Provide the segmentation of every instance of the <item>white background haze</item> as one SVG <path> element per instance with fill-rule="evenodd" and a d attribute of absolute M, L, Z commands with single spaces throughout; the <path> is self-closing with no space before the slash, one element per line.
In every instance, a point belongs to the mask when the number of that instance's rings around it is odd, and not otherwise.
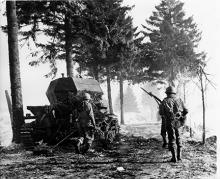
<path fill-rule="evenodd" d="M 220 62 L 219 46 L 220 40 L 220 0 L 214 0 L 210 1 L 204 0 L 184 0 L 184 8 L 187 17 L 193 15 L 195 21 L 198 25 L 199 30 L 203 32 L 199 48 L 207 52 L 209 61 L 207 67 L 207 71 L 210 75 L 210 79 L 216 84 L 216 89 L 209 86 L 206 94 L 207 98 L 206 104 L 207 108 L 207 125 L 209 129 L 215 133 L 217 132 L 219 124 L 219 102 L 220 96 L 219 92 Z M 45 78 L 44 75 L 48 73 L 50 67 L 46 64 L 35 67 L 27 65 L 31 58 L 27 56 L 30 52 L 25 46 L 21 49 L 19 49 L 23 98 L 23 102 L 25 113 L 26 113 L 26 105 L 42 105 L 49 104 L 45 94 L 51 78 Z M 9 129 L 1 124 L 10 124 L 9 117 L 5 95 L 5 90 L 10 91 L 9 64 L 8 55 L 8 48 L 7 35 L 0 31 L 0 136 Z M 125 0 L 124 4 L 135 5 L 135 6 L 130 15 L 133 17 L 135 26 L 139 26 L 139 30 L 141 28 L 141 24 L 145 24 L 145 20 L 151 15 L 155 5 L 159 4 L 160 0 Z M 192 86 L 187 89 L 188 98 L 187 96 L 187 105 L 190 111 L 189 118 L 191 118 L 191 123 L 201 124 L 202 120 L 202 110 L 201 95 L 196 86 Z M 0 25 L 5 25 L 7 22 L 5 16 L 2 16 L 5 10 L 5 2 L 1 3 L 0 8 Z M 57 78 L 62 76 L 60 74 L 66 71 L 64 62 L 60 62 Z M 134 86 L 133 89 L 136 93 L 137 99 L 140 99 L 140 94 L 141 92 L 138 86 Z M 114 101 L 118 93 L 118 85 L 112 89 L 113 99 Z M 106 97 L 106 85 L 102 85 L 104 93 Z M 144 110 L 144 106 L 139 106 L 142 111 Z M 125 122 L 129 122 L 131 120 L 125 118 Z M 162 90 L 160 94 L 164 94 Z"/>

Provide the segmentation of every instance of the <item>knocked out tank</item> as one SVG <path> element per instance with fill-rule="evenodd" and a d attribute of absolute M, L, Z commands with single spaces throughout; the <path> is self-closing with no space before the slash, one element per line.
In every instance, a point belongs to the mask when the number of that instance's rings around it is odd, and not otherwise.
<path fill-rule="evenodd" d="M 112 144 L 117 137 L 119 133 L 119 128 L 118 121 L 117 117 L 113 114 L 107 113 L 107 106 L 103 106 L 102 97 L 103 93 L 99 83 L 93 79 L 74 78 L 68 77 L 64 77 L 51 81 L 48 88 L 46 92 L 50 105 L 40 106 L 27 106 L 27 109 L 31 111 L 32 115 L 27 113 L 25 117 L 25 123 L 21 130 L 21 135 L 22 141 L 24 145 L 27 150 L 32 150 L 37 143 L 37 142 L 42 141 L 50 145 L 55 145 L 61 141 L 63 141 L 62 144 L 70 142 L 72 138 L 79 136 L 77 117 L 78 119 L 78 111 L 80 107 L 82 93 L 87 92 L 91 95 L 92 99 L 93 108 L 95 116 L 96 124 L 100 130 L 96 134 L 96 144 L 100 144 L 106 146 Z M 32 122 L 28 122 L 29 118 L 33 120 Z"/>
<path fill-rule="evenodd" d="M 73 96 L 80 95 L 80 93 L 86 91 L 90 93 L 98 95 L 102 95 L 103 93 L 101 88 L 97 80 L 92 79 L 74 78 L 69 77 L 67 78 L 60 78 L 52 81 L 49 86 L 47 90 L 46 94 L 51 105 L 54 105 L 61 102 L 62 103 L 67 103 L 68 101 L 68 94 L 71 93 L 72 93 Z"/>

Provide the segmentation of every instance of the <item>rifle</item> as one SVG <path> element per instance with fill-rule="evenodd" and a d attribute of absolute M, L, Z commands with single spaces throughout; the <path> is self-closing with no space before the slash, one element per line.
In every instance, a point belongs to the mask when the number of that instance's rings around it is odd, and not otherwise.
<path fill-rule="evenodd" d="M 141 89 L 149 95 L 154 98 L 158 105 L 160 105 L 162 102 L 162 100 L 158 98 L 158 97 L 153 94 L 151 93 L 153 92 L 149 92 L 144 89 L 145 88 L 140 87 Z"/>

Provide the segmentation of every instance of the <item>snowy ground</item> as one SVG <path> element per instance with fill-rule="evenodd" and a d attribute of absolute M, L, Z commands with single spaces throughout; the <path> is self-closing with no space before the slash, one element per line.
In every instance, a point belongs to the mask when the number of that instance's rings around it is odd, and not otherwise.
<path fill-rule="evenodd" d="M 147 124 L 149 125 L 126 126 L 122 126 L 121 131 L 122 134 L 121 141 L 114 146 L 112 150 L 90 151 L 85 156 L 75 154 L 73 149 L 59 149 L 52 154 L 54 155 L 44 155 L 36 156 L 31 153 L 21 149 L 9 150 L 3 149 L 0 155 L 0 178 L 107 178 L 129 178 L 148 179 L 169 178 L 194 179 L 207 177 L 210 178 L 214 178 L 216 171 L 216 137 L 208 138 L 206 144 L 202 145 L 199 141 L 194 140 L 184 137 L 183 159 L 182 162 L 174 163 L 169 163 L 170 153 L 167 149 L 162 149 L 162 144 L 160 136 L 158 135 L 159 129 L 159 124 Z"/>

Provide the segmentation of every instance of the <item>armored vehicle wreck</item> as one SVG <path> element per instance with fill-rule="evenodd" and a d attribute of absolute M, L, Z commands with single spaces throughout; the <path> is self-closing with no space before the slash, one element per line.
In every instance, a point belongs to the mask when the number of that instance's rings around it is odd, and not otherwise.
<path fill-rule="evenodd" d="M 99 84 L 97 80 L 91 79 L 65 77 L 52 80 L 46 92 L 47 97 L 51 105 L 39 106 L 27 106 L 27 108 L 33 114 L 26 114 L 25 119 L 25 123 L 21 130 L 21 138 L 25 148 L 28 150 L 32 150 L 40 140 L 49 145 L 64 144 L 70 142 L 75 137 L 79 136 L 78 112 L 80 107 L 80 103 L 82 99 L 82 93 L 86 92 L 91 95 L 95 118 L 98 129 L 96 133 L 96 144 L 100 144 L 104 147 L 110 145 L 115 141 L 119 134 L 119 128 L 117 116 L 107 113 L 107 106 L 104 105 L 102 98 L 103 93 Z M 33 122 L 28 122 L 30 118 Z"/>

